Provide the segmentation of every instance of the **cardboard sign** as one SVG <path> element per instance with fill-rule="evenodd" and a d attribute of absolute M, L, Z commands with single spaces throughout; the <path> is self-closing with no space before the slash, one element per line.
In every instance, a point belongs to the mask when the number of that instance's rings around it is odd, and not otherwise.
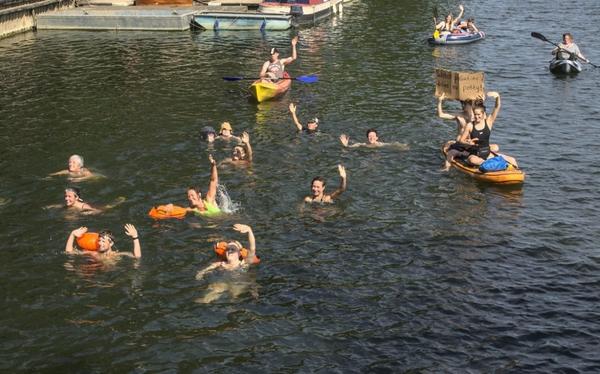
<path fill-rule="evenodd" d="M 443 92 L 445 95 L 446 99 L 466 100 L 483 99 L 484 97 L 484 72 L 456 72 L 443 69 L 436 69 L 436 86 L 435 95 L 440 97 Z"/>

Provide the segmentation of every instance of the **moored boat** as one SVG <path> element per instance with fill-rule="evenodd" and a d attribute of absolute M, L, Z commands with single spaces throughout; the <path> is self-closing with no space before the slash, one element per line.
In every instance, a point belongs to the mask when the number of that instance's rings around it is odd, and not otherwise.
<path fill-rule="evenodd" d="M 250 87 L 250 92 L 254 99 L 258 102 L 262 102 L 276 98 L 281 96 L 288 91 L 292 84 L 292 80 L 287 72 L 284 72 L 284 78 L 275 83 L 265 82 L 258 80 L 254 81 Z"/>
<path fill-rule="evenodd" d="M 334 14 L 342 11 L 342 4 L 343 0 L 266 0 L 259 5 L 259 12 L 272 13 L 288 14 L 293 17 L 292 24 L 306 24 L 315 23 Z"/>
<path fill-rule="evenodd" d="M 211 30 L 258 30 L 262 31 L 275 30 L 286 30 L 292 27 L 292 16 L 284 14 L 255 12 L 254 13 L 242 12 L 205 12 L 194 16 L 191 22 L 191 26 Z"/>
<path fill-rule="evenodd" d="M 582 64 L 578 61 L 574 60 L 562 59 L 555 59 L 550 62 L 549 68 L 552 73 L 557 74 L 576 74 L 582 71 Z"/>
<path fill-rule="evenodd" d="M 451 163 L 452 167 L 466 174 L 479 181 L 497 184 L 501 184 L 505 185 L 512 184 L 523 184 L 525 177 L 525 173 L 520 169 L 510 164 L 506 170 L 500 171 L 484 172 L 480 171 L 478 167 L 470 164 L 464 160 L 456 158 Z M 442 148 L 442 153 L 446 158 L 446 151 L 444 145 Z"/>
<path fill-rule="evenodd" d="M 455 33 L 446 33 L 436 34 L 435 36 L 428 39 L 428 42 L 432 44 L 447 45 L 451 45 L 472 43 L 481 40 L 485 38 L 485 33 L 482 31 L 474 33 L 469 32 Z"/>

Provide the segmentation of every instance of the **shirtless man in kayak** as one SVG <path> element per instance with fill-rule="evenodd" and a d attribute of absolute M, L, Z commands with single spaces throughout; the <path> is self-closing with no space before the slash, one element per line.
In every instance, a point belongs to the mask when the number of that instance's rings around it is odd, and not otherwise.
<path fill-rule="evenodd" d="M 586 57 L 582 55 L 577 44 L 574 43 L 572 33 L 564 33 L 563 36 L 563 42 L 558 45 L 560 46 L 553 49 L 552 54 L 556 56 L 556 59 L 560 60 L 575 59 L 579 59 L 589 64 L 589 61 Z"/>
<path fill-rule="evenodd" d="M 325 194 L 325 181 L 322 177 L 318 176 L 313 179 L 311 183 L 311 191 L 312 195 L 305 197 L 304 201 L 307 203 L 333 203 L 333 200 L 346 190 L 346 173 L 345 169 L 343 165 L 338 165 L 338 169 L 340 177 L 340 185 L 337 190 L 330 194 Z"/>
<path fill-rule="evenodd" d="M 263 65 L 261 71 L 259 75 L 263 82 L 276 82 L 283 77 L 285 66 L 291 63 L 296 60 L 297 56 L 296 45 L 298 41 L 298 35 L 291 39 L 292 52 L 292 56 L 282 59 L 279 58 L 279 50 L 276 48 L 271 48 L 270 53 L 271 56 L 269 61 L 266 61 Z"/>

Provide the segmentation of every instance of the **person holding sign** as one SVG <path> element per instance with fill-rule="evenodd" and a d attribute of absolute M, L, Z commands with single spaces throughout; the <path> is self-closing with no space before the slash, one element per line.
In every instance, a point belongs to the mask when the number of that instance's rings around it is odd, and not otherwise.
<path fill-rule="evenodd" d="M 469 155 L 466 160 L 471 164 L 477 166 L 481 165 L 487 159 L 494 156 L 498 150 L 498 146 L 492 147 L 489 142 L 491 131 L 501 107 L 501 100 L 498 92 L 488 92 L 486 96 L 495 98 L 495 108 L 489 116 L 485 113 L 485 107 L 481 104 L 475 105 L 473 109 L 473 121 L 467 124 L 458 142 L 473 146 L 469 151 Z M 501 156 L 509 163 L 516 167 L 518 166 L 516 161 L 513 157 L 497 154 Z"/>

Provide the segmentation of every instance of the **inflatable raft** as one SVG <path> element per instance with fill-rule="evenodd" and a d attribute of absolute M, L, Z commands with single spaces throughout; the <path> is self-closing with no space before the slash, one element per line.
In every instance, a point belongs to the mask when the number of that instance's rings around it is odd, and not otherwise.
<path fill-rule="evenodd" d="M 581 63 L 575 60 L 559 59 L 555 59 L 550 62 L 549 69 L 553 74 L 576 74 L 582 71 L 583 67 Z"/>
<path fill-rule="evenodd" d="M 287 72 L 284 72 L 284 79 L 280 79 L 277 83 L 263 82 L 260 80 L 256 80 L 250 87 L 250 92 L 254 99 L 259 103 L 265 101 L 279 97 L 283 95 L 291 86 L 292 80 Z"/>
<path fill-rule="evenodd" d="M 430 44 L 443 45 L 451 45 L 472 43 L 485 38 L 485 33 L 482 31 L 478 31 L 480 32 L 474 33 L 466 32 L 454 34 L 455 33 L 447 33 L 435 34 L 436 37 L 431 37 L 427 40 Z"/>
<path fill-rule="evenodd" d="M 458 158 L 456 158 L 451 163 L 452 167 L 466 174 L 479 181 L 497 184 L 509 185 L 510 184 L 523 184 L 525 177 L 525 173 L 520 169 L 511 165 L 509 165 L 508 169 L 502 171 L 484 172 L 480 171 L 478 167 L 471 165 L 465 161 Z M 441 150 L 445 159 L 446 156 L 446 151 L 444 145 Z"/>

